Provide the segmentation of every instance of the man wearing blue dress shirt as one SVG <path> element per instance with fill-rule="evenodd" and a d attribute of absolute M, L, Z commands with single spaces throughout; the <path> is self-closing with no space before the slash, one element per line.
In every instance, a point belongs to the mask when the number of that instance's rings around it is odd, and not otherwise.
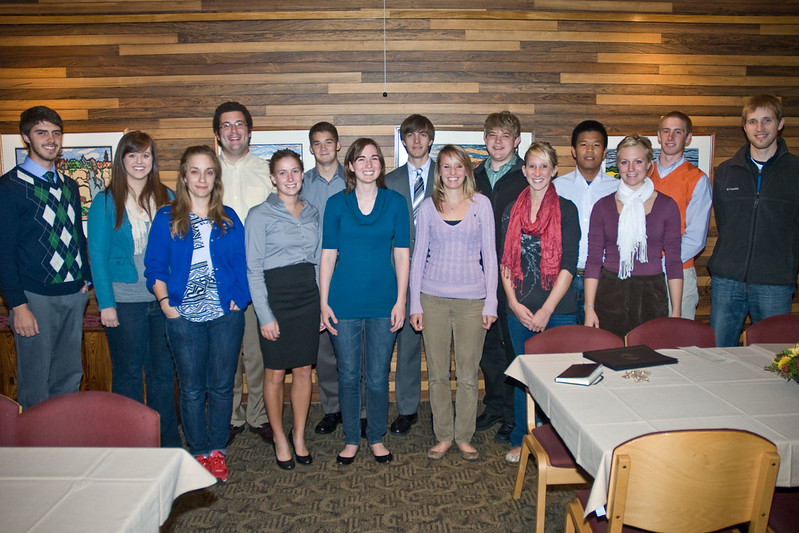
<path fill-rule="evenodd" d="M 430 156 L 430 150 L 434 141 L 435 129 L 432 123 L 427 117 L 417 114 L 413 114 L 405 119 L 400 126 L 400 137 L 408 155 L 408 162 L 387 175 L 385 180 L 387 187 L 403 195 L 407 203 L 410 217 L 410 254 L 413 255 L 415 236 L 415 214 L 424 199 L 431 196 L 434 182 L 434 161 Z M 421 391 L 421 333 L 412 329 L 406 309 L 406 318 L 404 327 L 398 332 L 396 345 L 397 353 L 395 379 L 395 390 L 399 414 L 390 427 L 392 433 L 398 435 L 406 435 L 417 420 L 417 412 Z"/>

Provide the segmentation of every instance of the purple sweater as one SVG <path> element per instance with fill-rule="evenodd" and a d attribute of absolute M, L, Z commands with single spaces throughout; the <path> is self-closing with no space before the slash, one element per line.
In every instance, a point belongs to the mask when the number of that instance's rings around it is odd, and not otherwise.
<path fill-rule="evenodd" d="M 647 249 L 648 263 L 642 263 L 635 259 L 632 272 L 632 276 L 648 276 L 660 273 L 664 270 L 661 258 L 665 250 L 665 266 L 667 279 L 682 279 L 683 275 L 680 254 L 681 239 L 680 214 L 677 206 L 673 199 L 659 192 L 651 211 L 646 217 Z M 599 279 L 602 268 L 618 273 L 620 258 L 617 244 L 619 215 L 614 193 L 600 199 L 594 206 L 591 214 L 588 241 L 588 255 L 585 271 L 585 278 Z"/>
<path fill-rule="evenodd" d="M 462 221 L 455 225 L 450 225 L 441 218 L 431 198 L 425 199 L 420 206 L 417 214 L 415 244 L 410 273 L 410 314 L 422 313 L 420 293 L 438 297 L 460 299 L 485 299 L 482 315 L 497 316 L 497 296 L 498 268 L 495 243 L 495 229 L 493 209 L 488 198 L 478 193 L 473 196 L 472 203 Z"/>

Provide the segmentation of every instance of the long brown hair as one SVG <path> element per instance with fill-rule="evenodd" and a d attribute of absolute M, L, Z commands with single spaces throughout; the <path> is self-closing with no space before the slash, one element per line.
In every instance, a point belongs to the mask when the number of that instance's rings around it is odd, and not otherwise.
<path fill-rule="evenodd" d="M 214 184 L 210 196 L 208 211 L 208 217 L 223 234 L 228 228 L 233 226 L 233 221 L 225 212 L 223 203 L 224 187 L 223 189 L 221 163 L 213 149 L 206 145 L 188 147 L 181 156 L 180 167 L 176 188 L 176 198 L 172 204 L 170 229 L 173 238 L 183 238 L 187 235 L 190 225 L 189 216 L 192 206 L 192 202 L 186 183 L 188 171 L 188 160 L 194 155 L 206 155 L 211 159 L 214 170 Z"/>
<path fill-rule="evenodd" d="M 442 203 L 445 196 L 445 189 L 441 175 L 440 168 L 443 156 L 445 156 L 460 163 L 464 166 L 466 173 L 465 179 L 462 186 L 465 199 L 471 200 L 476 191 L 476 187 L 473 169 L 473 163 L 468 153 L 462 147 L 450 144 L 443 147 L 439 152 L 436 160 L 434 184 L 432 194 L 432 198 L 437 210 L 441 213 L 442 207 Z"/>
<path fill-rule="evenodd" d="M 370 138 L 359 138 L 350 145 L 345 157 L 345 173 L 346 193 L 350 193 L 355 189 L 356 179 L 354 171 L 350 169 L 350 164 L 353 164 L 369 144 L 375 147 L 381 166 L 380 173 L 376 181 L 377 187 L 385 189 L 385 160 L 381 150 L 377 142 Z"/>
<path fill-rule="evenodd" d="M 146 179 L 145 184 L 138 199 L 139 206 L 146 212 L 151 220 L 155 214 L 151 209 L 150 202 L 153 201 L 156 210 L 170 202 L 167 186 L 161 183 L 158 167 L 158 161 L 155 143 L 149 135 L 140 131 L 132 131 L 125 134 L 118 143 L 113 162 L 110 182 L 107 188 L 113 200 L 116 213 L 114 230 L 118 230 L 121 225 L 125 211 L 125 205 L 129 191 L 127 180 L 127 173 L 124 167 L 124 159 L 127 154 L 134 152 L 144 152 L 150 147 L 152 168 Z"/>

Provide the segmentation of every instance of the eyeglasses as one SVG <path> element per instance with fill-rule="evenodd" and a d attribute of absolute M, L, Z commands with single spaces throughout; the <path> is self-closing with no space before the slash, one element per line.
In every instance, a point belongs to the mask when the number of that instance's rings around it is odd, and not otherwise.
<path fill-rule="evenodd" d="M 227 131 L 234 127 L 237 129 L 245 128 L 246 124 L 244 121 L 240 121 L 240 120 L 233 123 L 228 122 L 224 122 L 220 124 L 220 128 L 221 130 L 225 130 Z"/>

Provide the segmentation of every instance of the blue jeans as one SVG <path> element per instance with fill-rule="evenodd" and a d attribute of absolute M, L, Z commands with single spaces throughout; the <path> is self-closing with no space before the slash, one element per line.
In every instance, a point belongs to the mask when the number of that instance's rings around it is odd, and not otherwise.
<path fill-rule="evenodd" d="M 207 322 L 191 322 L 182 317 L 167 320 L 166 331 L 174 357 L 180 385 L 180 407 L 184 432 L 191 455 L 210 455 L 214 450 L 225 454 L 233 396 L 233 385 L 244 328 L 244 312 L 237 310 Z"/>
<path fill-rule="evenodd" d="M 144 403 L 143 384 L 143 372 L 146 385 L 147 405 L 157 411 L 160 416 L 161 442 L 163 447 L 181 447 L 182 443 L 178 432 L 176 411 L 174 398 L 175 388 L 175 365 L 166 339 L 166 319 L 158 303 L 154 300 L 149 302 L 117 303 L 116 308 L 119 326 L 105 328 L 112 365 L 112 391 L 140 402 Z"/>
<path fill-rule="evenodd" d="M 396 333 L 391 331 L 391 318 L 369 318 L 365 319 L 339 319 L 336 327 L 338 334 L 331 337 L 336 356 L 339 386 L 339 402 L 341 409 L 346 445 L 360 445 L 361 365 L 365 362 L 366 410 L 368 423 L 366 432 L 367 442 L 371 445 L 380 443 L 386 432 L 389 391 L 388 379 L 391 359 Z M 365 361 L 362 361 L 362 350 L 364 353 Z"/>
<path fill-rule="evenodd" d="M 737 346 L 747 313 L 749 313 L 753 324 L 765 318 L 776 315 L 785 314 L 790 314 L 792 298 L 795 286 L 789 285 L 774 285 L 752 284 L 714 276 L 711 281 L 711 305 L 710 326 L 714 329 L 716 338 L 716 345 L 720 347 Z"/>
<path fill-rule="evenodd" d="M 522 440 L 527 430 L 527 402 L 526 393 L 523 387 L 518 382 L 514 389 L 514 418 L 515 426 L 510 436 L 511 446 L 516 447 L 521 446 Z M 525 353 L 524 345 L 527 340 L 537 334 L 523 326 L 513 313 L 508 311 L 508 327 L 515 354 L 517 356 Z M 557 326 L 576 324 L 576 315 L 569 314 L 552 315 L 545 329 L 550 329 Z M 542 420 L 536 408 L 536 424 Z"/>
<path fill-rule="evenodd" d="M 584 298 L 584 276 L 576 273 L 572 281 L 572 287 L 575 293 L 577 302 L 577 307 L 576 324 L 584 325 L 585 321 Z"/>

